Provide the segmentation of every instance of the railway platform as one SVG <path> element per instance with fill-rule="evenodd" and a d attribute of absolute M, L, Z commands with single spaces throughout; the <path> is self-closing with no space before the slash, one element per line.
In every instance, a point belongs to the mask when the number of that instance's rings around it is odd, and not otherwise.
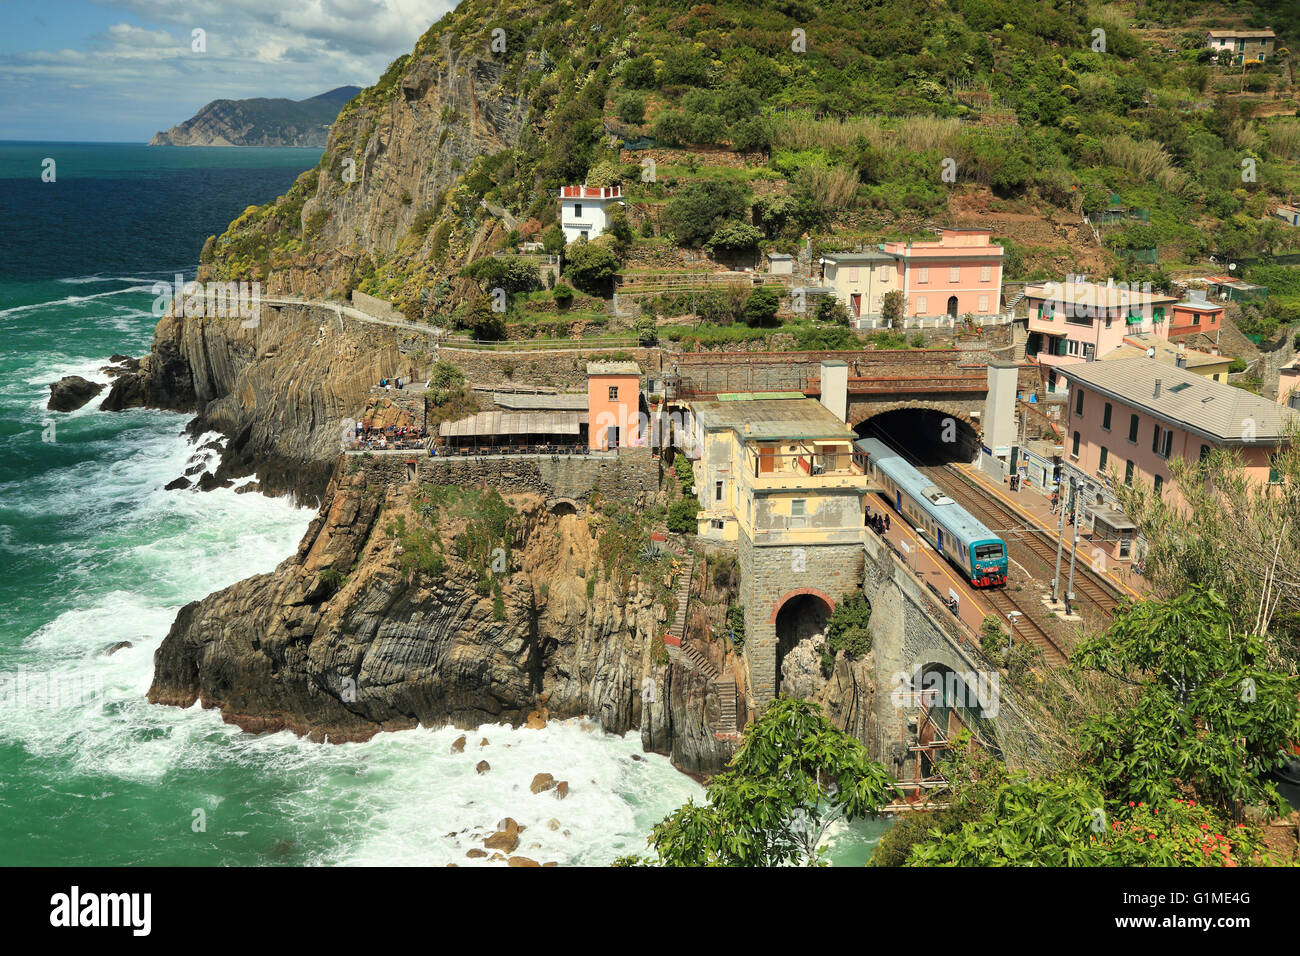
<path fill-rule="evenodd" d="M 1051 512 L 1050 498 L 1037 489 L 1022 485 L 1021 489 L 1012 492 L 1006 479 L 999 485 L 980 469 L 971 464 L 956 464 L 959 469 L 982 489 L 1013 509 L 1029 523 L 1047 532 L 1055 543 L 1059 525 L 1059 515 Z M 1150 589 L 1145 581 L 1124 562 L 1109 562 L 1104 571 L 1107 579 L 1122 593 L 1138 599 L 1146 596 Z M 1092 534 L 1081 527 L 1079 537 L 1079 557 L 1091 554 L 1091 546 L 1085 548 L 1085 543 L 1092 541 Z M 1072 528 L 1066 524 L 1062 572 L 1064 578 L 1072 540 Z"/>

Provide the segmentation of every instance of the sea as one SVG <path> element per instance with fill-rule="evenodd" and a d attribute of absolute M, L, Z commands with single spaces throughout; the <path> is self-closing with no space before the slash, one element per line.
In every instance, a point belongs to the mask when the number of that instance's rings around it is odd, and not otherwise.
<path fill-rule="evenodd" d="M 50 383 L 72 373 L 104 384 L 110 354 L 145 355 L 156 323 L 154 284 L 193 278 L 202 244 L 248 207 L 277 197 L 320 158 L 320 150 L 150 147 L 133 144 L 0 142 L 0 568 L 0 865 L 502 865 L 466 856 L 506 816 L 526 826 L 517 852 L 540 862 L 604 866 L 620 855 L 644 852 L 651 826 L 704 789 L 657 754 L 642 755 L 639 736 L 595 733 L 578 721 L 554 722 L 541 731 L 487 724 L 469 732 L 463 753 L 451 747 L 463 731 L 449 726 L 379 734 L 367 743 L 317 744 L 285 732 L 253 736 L 223 722 L 216 711 L 149 705 L 154 653 L 181 607 L 251 574 L 267 572 L 293 553 L 313 512 L 257 493 L 165 491 L 198 449 L 181 434 L 189 416 L 153 410 L 99 411 L 107 389 L 76 413 L 46 411 Z M 837 827 L 828 847 L 836 865 L 862 865 L 884 826 L 872 824 Z M 530 792 L 529 784 L 537 772 L 570 782 L 567 800 Z"/>

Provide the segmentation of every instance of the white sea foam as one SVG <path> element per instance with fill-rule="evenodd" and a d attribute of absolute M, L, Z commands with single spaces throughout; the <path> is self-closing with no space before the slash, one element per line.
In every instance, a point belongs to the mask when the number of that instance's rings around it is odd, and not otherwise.
<path fill-rule="evenodd" d="M 212 816 L 212 839 L 228 840 L 232 855 L 241 836 L 220 831 L 224 813 L 287 827 L 307 863 L 501 865 L 465 856 L 507 815 L 525 826 L 517 853 L 542 862 L 605 864 L 618 854 L 645 851 L 644 837 L 654 822 L 702 790 L 659 755 L 633 761 L 641 746 L 636 732 L 622 738 L 582 729 L 577 721 L 555 723 L 539 731 L 487 725 L 468 733 L 464 753 L 451 754 L 451 742 L 462 732 L 447 728 L 380 734 L 364 744 L 319 745 L 285 732 L 258 736 L 242 733 L 199 705 L 184 709 L 150 705 L 145 698 L 153 675 L 153 656 L 182 604 L 254 573 L 267 572 L 292 552 L 312 515 L 283 501 L 224 489 L 202 494 L 163 491 L 162 484 L 181 471 L 196 447 L 176 437 L 183 417 L 137 411 L 151 425 L 93 442 L 97 454 L 80 463 L 46 472 L 29 481 L 17 509 L 55 509 L 80 521 L 86 538 L 58 547 L 69 603 L 0 664 L 0 740 L 16 742 L 45 766 L 61 768 L 82 792 L 110 793 L 132 783 L 164 788 L 202 776 L 238 773 L 242 779 L 293 781 L 265 806 L 222 807 L 228 796 L 216 785 L 196 803 Z M 530 792 L 528 784 L 541 771 L 570 782 L 568 799 Z M 484 758 L 493 769 L 481 776 L 473 768 Z M 132 646 L 105 653 L 121 641 Z"/>

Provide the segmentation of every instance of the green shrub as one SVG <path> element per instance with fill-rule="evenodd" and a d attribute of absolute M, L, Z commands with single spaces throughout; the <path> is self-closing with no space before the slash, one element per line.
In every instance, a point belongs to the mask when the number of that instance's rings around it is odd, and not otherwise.
<path fill-rule="evenodd" d="M 827 647 L 833 655 L 842 652 L 848 660 L 857 660 L 865 656 L 871 649 L 872 639 L 869 627 L 871 608 L 863 595 L 855 593 L 842 599 L 832 614 L 827 626 Z"/>
<path fill-rule="evenodd" d="M 694 534 L 697 529 L 696 517 L 699 510 L 698 502 L 692 497 L 687 497 L 678 500 L 668 507 L 667 524 L 668 530 L 675 533 Z"/>

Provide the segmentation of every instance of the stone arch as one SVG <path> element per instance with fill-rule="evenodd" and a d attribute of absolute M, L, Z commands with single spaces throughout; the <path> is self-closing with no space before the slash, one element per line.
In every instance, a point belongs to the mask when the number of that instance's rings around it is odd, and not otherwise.
<path fill-rule="evenodd" d="M 784 662 L 787 655 L 819 633 L 823 633 L 835 608 L 835 601 L 822 591 L 812 588 L 802 588 L 786 593 L 776 605 L 770 618 L 775 638 L 775 675 L 774 688 L 777 694 L 781 692 Z"/>
<path fill-rule="evenodd" d="M 861 433 L 863 426 L 872 419 L 887 413 L 910 410 L 924 410 L 951 417 L 968 426 L 977 436 L 982 438 L 982 430 L 978 421 L 972 417 L 969 411 L 945 404 L 941 401 L 919 400 L 860 405 L 850 409 L 849 424 Z"/>
<path fill-rule="evenodd" d="M 770 623 L 775 625 L 779 612 L 789 601 L 800 596 L 809 595 L 819 598 L 827 607 L 828 615 L 834 612 L 837 603 L 825 592 L 812 588 L 800 588 L 786 593 L 774 606 L 770 616 Z"/>
<path fill-rule="evenodd" d="M 555 497 L 547 500 L 547 508 L 550 513 L 555 516 L 576 515 L 579 510 L 579 504 L 575 499 L 567 497 Z"/>

